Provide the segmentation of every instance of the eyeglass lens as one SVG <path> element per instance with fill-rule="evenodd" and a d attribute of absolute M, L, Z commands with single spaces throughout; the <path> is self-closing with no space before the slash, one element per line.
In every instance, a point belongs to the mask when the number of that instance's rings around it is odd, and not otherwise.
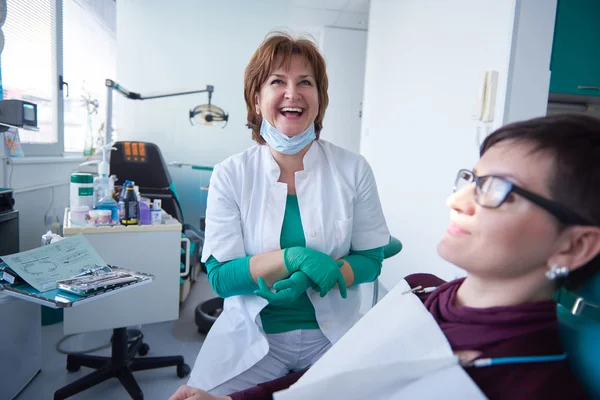
<path fill-rule="evenodd" d="M 468 171 L 459 171 L 455 185 L 455 190 L 457 191 L 471 184 L 475 179 L 476 183 L 476 189 L 474 194 L 476 202 L 482 206 L 487 207 L 499 207 L 505 199 L 511 188 L 511 183 L 501 178 L 490 176 L 480 177 L 476 177 Z"/>

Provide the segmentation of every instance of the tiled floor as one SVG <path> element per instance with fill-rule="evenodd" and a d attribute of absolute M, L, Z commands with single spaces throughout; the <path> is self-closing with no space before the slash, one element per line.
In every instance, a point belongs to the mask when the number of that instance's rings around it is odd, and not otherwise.
<path fill-rule="evenodd" d="M 190 294 L 181 309 L 179 320 L 142 326 L 144 341 L 151 347 L 148 356 L 183 355 L 187 364 L 192 368 L 205 336 L 199 334 L 194 323 L 194 309 L 200 302 L 215 296 L 206 279 L 205 275 L 201 274 L 198 281 L 193 285 Z M 43 358 L 41 371 L 18 396 L 16 400 L 38 400 L 53 399 L 54 391 L 94 370 L 83 367 L 77 372 L 69 373 L 66 369 L 66 355 L 59 353 L 56 349 L 56 344 L 63 336 L 63 327 L 61 323 L 42 327 L 42 344 Z M 177 378 L 175 367 L 135 372 L 134 375 L 143 392 L 145 400 L 167 400 L 179 386 L 187 382 L 187 378 Z M 111 379 L 70 398 L 75 400 L 90 399 L 131 399 L 117 379 Z M 62 343 L 61 347 L 69 351 L 80 351 L 108 343 L 112 332 L 107 330 L 74 336 Z M 110 355 L 110 348 L 93 353 L 99 355 Z"/>

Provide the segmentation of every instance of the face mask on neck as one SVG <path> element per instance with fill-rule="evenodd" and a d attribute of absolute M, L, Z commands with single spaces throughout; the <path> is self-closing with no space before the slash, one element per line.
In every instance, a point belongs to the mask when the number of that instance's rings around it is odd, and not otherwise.
<path fill-rule="evenodd" d="M 267 119 L 263 116 L 260 132 L 261 135 L 269 146 L 279 152 L 288 155 L 296 154 L 314 140 L 316 139 L 316 134 L 313 122 L 305 131 L 298 135 L 291 137 L 286 136 L 268 122 Z"/>

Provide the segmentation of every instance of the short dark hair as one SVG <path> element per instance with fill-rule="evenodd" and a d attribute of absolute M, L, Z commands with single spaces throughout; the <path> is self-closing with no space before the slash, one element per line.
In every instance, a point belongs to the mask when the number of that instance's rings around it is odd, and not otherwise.
<path fill-rule="evenodd" d="M 295 38 L 285 32 L 275 31 L 268 34 L 264 41 L 255 52 L 245 70 L 244 77 L 244 95 L 247 108 L 247 125 L 252 131 L 252 137 L 258 144 L 266 144 L 260 133 L 260 129 L 262 121 L 262 116 L 256 113 L 255 97 L 273 69 L 282 67 L 289 68 L 293 56 L 297 55 L 302 57 L 312 66 L 317 88 L 319 103 L 319 110 L 314 122 L 316 135 L 318 139 L 323 126 L 323 121 L 329 101 L 328 94 L 328 80 L 325 61 L 316 44 L 308 38 Z"/>
<path fill-rule="evenodd" d="M 547 182 L 551 199 L 582 215 L 596 226 L 600 226 L 600 119 L 580 114 L 563 114 L 532 119 L 503 126 L 486 138 L 480 149 L 480 157 L 495 144 L 508 140 L 533 144 L 533 152 L 543 152 L 554 158 L 554 168 Z M 584 283 L 600 269 L 600 255 L 597 256 L 584 266 L 571 273 L 563 283 L 569 289 L 576 289 Z"/>

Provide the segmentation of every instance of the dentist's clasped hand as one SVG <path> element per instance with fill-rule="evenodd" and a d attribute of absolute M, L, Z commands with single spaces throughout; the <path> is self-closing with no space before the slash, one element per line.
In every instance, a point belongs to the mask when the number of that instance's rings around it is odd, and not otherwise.
<path fill-rule="evenodd" d="M 268 300 L 269 304 L 276 305 L 287 305 L 291 304 L 296 300 L 311 287 L 318 291 L 317 286 L 311 281 L 305 273 L 299 271 L 294 273 L 286 279 L 277 282 L 272 286 L 277 292 L 272 292 L 262 277 L 258 277 L 258 283 L 259 289 L 253 293 Z"/>
<path fill-rule="evenodd" d="M 340 260 L 336 261 L 333 258 L 326 254 L 309 248 L 296 246 L 288 248 L 284 250 L 283 255 L 284 263 L 286 268 L 292 275 L 299 271 L 304 273 L 318 288 L 314 289 L 320 292 L 321 297 L 324 297 L 337 283 L 342 297 L 346 298 L 347 294 L 345 281 L 340 268 L 344 262 Z"/>

